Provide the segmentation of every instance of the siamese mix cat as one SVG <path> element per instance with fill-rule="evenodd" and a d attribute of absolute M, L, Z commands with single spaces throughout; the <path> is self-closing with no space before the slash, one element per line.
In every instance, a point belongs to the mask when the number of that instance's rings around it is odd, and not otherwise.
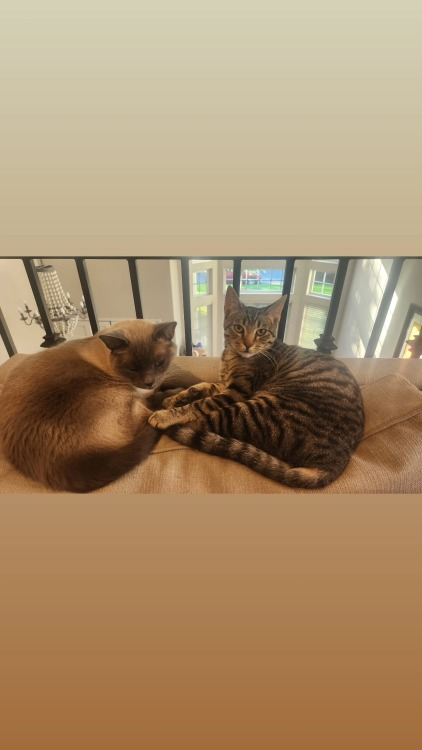
<path fill-rule="evenodd" d="M 159 408 L 167 397 L 196 382 L 194 375 L 181 371 L 160 386 L 177 349 L 173 341 L 176 322 L 155 324 L 140 319 L 116 324 L 91 337 L 62 344 L 54 348 L 30 355 L 13 369 L 0 393 L 0 445 L 7 458 L 22 472 L 56 490 L 88 492 L 108 484 L 128 471 L 145 459 L 160 437 L 160 433 L 147 423 L 152 409 Z M 147 392 L 157 388 L 149 397 Z"/>

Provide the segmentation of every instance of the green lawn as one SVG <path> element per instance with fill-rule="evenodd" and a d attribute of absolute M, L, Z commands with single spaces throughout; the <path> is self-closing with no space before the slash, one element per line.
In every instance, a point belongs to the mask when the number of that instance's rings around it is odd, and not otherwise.
<path fill-rule="evenodd" d="M 194 286 L 194 296 L 198 296 L 200 295 L 207 294 L 208 292 L 208 288 L 207 283 L 200 283 Z"/>
<path fill-rule="evenodd" d="M 331 297 L 333 288 L 333 284 L 326 284 L 328 283 L 323 284 L 321 283 L 315 282 L 312 288 L 312 292 L 316 294 L 324 294 L 324 296 Z"/>
<path fill-rule="evenodd" d="M 255 292 L 263 292 L 282 293 L 282 283 L 278 281 L 274 282 L 270 282 L 248 283 L 242 282 L 241 289 L 242 291 Z M 333 284 L 325 284 L 314 282 L 312 289 L 312 293 L 317 294 L 323 294 L 324 296 L 331 297 L 333 288 Z M 208 293 L 208 288 L 206 283 L 199 283 L 194 288 L 194 296 L 199 296 Z"/>

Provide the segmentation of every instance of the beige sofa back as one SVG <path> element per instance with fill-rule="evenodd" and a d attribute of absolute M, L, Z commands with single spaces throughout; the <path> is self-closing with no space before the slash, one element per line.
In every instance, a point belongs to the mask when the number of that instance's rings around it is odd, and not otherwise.
<path fill-rule="evenodd" d="M 341 477 L 326 488 L 306 491 L 312 493 L 417 493 L 422 491 L 422 360 L 349 360 L 344 360 L 361 386 L 366 415 L 365 436 Z M 263 477 L 245 467 L 224 459 L 203 454 L 180 445 L 164 435 L 147 460 L 123 477 L 97 492 L 139 493 L 229 493 L 233 494 L 254 493 L 277 494 L 298 492 Z M 2 492 L 49 492 L 45 487 L 17 472 L 4 457 L 0 456 L 0 486 Z M 190 371 L 201 380 L 214 381 L 218 378 L 219 358 L 177 357 L 174 365 Z M 8 375 L 13 376 L 13 368 L 23 355 L 17 355 L 0 367 L 0 385 Z"/>

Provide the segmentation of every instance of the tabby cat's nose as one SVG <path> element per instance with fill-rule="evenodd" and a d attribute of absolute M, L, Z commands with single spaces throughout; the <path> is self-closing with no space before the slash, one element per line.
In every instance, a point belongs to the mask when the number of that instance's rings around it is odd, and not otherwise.
<path fill-rule="evenodd" d="M 254 339 L 249 335 L 247 335 L 244 339 L 243 343 L 244 343 L 246 353 L 247 353 L 252 346 L 254 342 Z"/>

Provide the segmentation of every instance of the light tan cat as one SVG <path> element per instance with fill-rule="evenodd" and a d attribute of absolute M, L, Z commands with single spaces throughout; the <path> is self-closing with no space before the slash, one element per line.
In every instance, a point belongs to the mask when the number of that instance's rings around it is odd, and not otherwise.
<path fill-rule="evenodd" d="M 0 394 L 0 445 L 5 455 L 20 471 L 56 490 L 86 492 L 107 485 L 146 458 L 161 434 L 147 423 L 152 409 L 158 408 L 167 396 L 197 381 L 190 373 L 180 373 L 162 386 L 173 391 L 156 389 L 149 398 L 145 391 L 157 388 L 163 379 L 176 351 L 173 339 L 176 322 L 154 324 L 140 319 L 116 324 L 94 336 L 62 344 L 56 347 L 27 357 L 12 370 Z"/>

